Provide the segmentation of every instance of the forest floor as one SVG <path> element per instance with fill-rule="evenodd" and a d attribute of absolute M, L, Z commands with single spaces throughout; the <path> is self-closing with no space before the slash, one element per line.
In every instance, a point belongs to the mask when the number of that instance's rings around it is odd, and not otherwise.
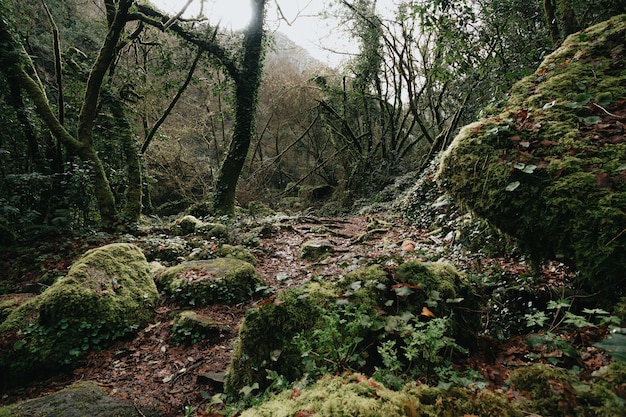
<path fill-rule="evenodd" d="M 459 270 L 482 274 L 495 274 L 503 280 L 516 282 L 534 274 L 534 282 L 539 286 L 563 286 L 573 275 L 560 263 L 545 264 L 539 278 L 522 258 L 494 257 L 460 251 L 451 236 L 443 231 L 435 232 L 409 225 L 392 213 L 381 213 L 338 218 L 306 216 L 286 216 L 273 223 L 273 233 L 258 238 L 252 251 L 257 260 L 257 269 L 273 293 L 301 285 L 309 280 L 341 275 L 357 267 L 378 263 L 391 270 L 401 262 L 416 259 L 427 261 L 444 259 L 455 264 Z M 109 349 L 89 353 L 80 367 L 31 384 L 2 393 L 0 404 L 8 404 L 54 392 L 80 380 L 94 381 L 115 397 L 131 401 L 138 406 L 157 406 L 164 416 L 185 416 L 185 407 L 194 407 L 198 416 L 207 415 L 203 411 L 217 393 L 221 392 L 233 345 L 241 322 L 247 310 L 263 303 L 264 297 L 260 295 L 246 303 L 234 305 L 219 305 L 195 309 L 221 323 L 222 333 L 215 338 L 202 340 L 192 345 L 175 343 L 172 333 L 173 315 L 182 308 L 165 297 L 156 310 L 155 321 L 131 338 L 116 341 Z M 37 252 L 37 262 L 21 263 L 17 260 L 5 260 L 2 270 L 14 275 L 19 268 L 19 287 L 35 289 L 43 274 L 63 275 L 73 260 L 88 248 L 118 240 L 110 237 L 86 240 L 78 237 L 70 241 L 47 241 L 32 249 Z M 509 370 L 529 361 L 531 349 L 526 342 L 527 335 L 521 334 L 502 341 L 486 334 L 459 366 L 477 369 L 492 388 L 500 388 L 505 382 Z M 589 329 L 583 342 L 585 353 L 578 361 L 583 372 L 590 373 L 608 363 L 608 357 L 590 345 L 602 336 L 597 329 Z M 334 244 L 334 253 L 323 261 L 315 262 L 300 259 L 299 250 L 304 241 L 322 236 Z M 564 357 L 558 350 L 549 354 Z M 581 337 L 581 331 L 571 337 Z"/>

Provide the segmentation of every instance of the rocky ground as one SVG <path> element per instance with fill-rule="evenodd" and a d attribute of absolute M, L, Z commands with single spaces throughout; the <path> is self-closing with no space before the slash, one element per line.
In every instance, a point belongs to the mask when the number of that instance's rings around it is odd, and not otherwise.
<path fill-rule="evenodd" d="M 390 269 L 405 261 L 416 259 L 431 261 L 442 259 L 455 263 L 460 270 L 472 270 L 478 273 L 495 273 L 509 281 L 534 274 L 531 269 L 521 258 L 489 257 L 482 254 L 461 251 L 454 234 L 444 228 L 431 230 L 411 225 L 392 212 L 373 212 L 349 217 L 319 217 L 311 215 L 276 215 L 248 221 L 239 229 L 238 240 L 247 240 L 257 261 L 256 268 L 267 282 L 267 288 L 248 302 L 235 305 L 219 305 L 195 309 L 220 324 L 220 334 L 193 344 L 177 344 L 173 337 L 172 330 L 173 315 L 182 307 L 164 297 L 162 303 L 157 307 L 155 320 L 134 337 L 118 341 L 108 349 L 88 354 L 82 366 L 29 385 L 2 393 L 1 402 L 5 404 L 54 392 L 76 381 L 93 380 L 114 397 L 131 401 L 138 406 L 157 406 L 164 416 L 184 415 L 186 407 L 193 407 L 199 415 L 223 386 L 224 374 L 228 366 L 233 342 L 246 311 L 262 303 L 275 292 L 301 285 L 308 280 L 341 275 L 362 266 L 378 263 Z M 493 387 L 501 386 L 505 382 L 509 368 L 527 360 L 529 349 L 522 334 L 501 344 L 486 335 L 482 343 L 460 366 L 471 366 L 480 371 Z M 42 243 L 38 250 L 42 269 L 38 271 L 29 270 L 17 260 L 5 260 L 7 272 L 22 268 L 22 280 L 15 285 L 25 288 L 35 288 L 51 274 L 61 275 L 83 248 L 104 243 L 101 236 L 97 239 L 76 238 L 59 247 L 57 242 Z M 330 256 L 320 261 L 301 259 L 302 244 L 313 239 L 324 239 L 331 248 Z M 560 285 L 569 278 L 569 272 L 559 263 L 551 263 L 543 269 L 541 281 Z M 607 358 L 596 351 L 590 351 L 587 364 L 592 372 L 607 362 Z M 154 253 L 154 234 L 132 239 Z M 170 237 L 161 233 L 158 240 L 164 246 Z M 128 236 L 116 237 L 106 236 L 106 243 L 116 239 L 129 240 Z M 54 247 L 61 248 L 59 252 L 47 252 Z M 176 243 L 186 242 L 184 238 L 175 238 Z"/>

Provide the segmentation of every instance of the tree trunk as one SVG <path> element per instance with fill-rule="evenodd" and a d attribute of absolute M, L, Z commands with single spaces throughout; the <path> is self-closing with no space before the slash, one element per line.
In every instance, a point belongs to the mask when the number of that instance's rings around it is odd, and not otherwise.
<path fill-rule="evenodd" d="M 253 0 L 253 18 L 245 33 L 244 46 L 244 51 L 240 76 L 235 79 L 235 123 L 233 135 L 228 151 L 221 165 L 215 188 L 213 199 L 213 205 L 216 212 L 229 215 L 234 214 L 237 183 L 246 159 L 255 126 L 256 106 L 262 71 L 262 44 L 264 35 L 263 28 L 265 6 L 266 0 Z"/>

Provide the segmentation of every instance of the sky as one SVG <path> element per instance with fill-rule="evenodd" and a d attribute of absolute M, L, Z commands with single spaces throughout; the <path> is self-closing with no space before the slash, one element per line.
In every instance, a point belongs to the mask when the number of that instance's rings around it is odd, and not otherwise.
<path fill-rule="evenodd" d="M 344 53 L 336 53 L 328 50 L 343 52 L 355 52 L 354 42 L 344 37 L 337 28 L 337 23 L 330 20 L 319 19 L 318 15 L 325 9 L 328 0 L 277 0 L 287 21 L 280 19 L 274 1 L 270 1 L 267 19 L 269 30 L 277 30 L 285 34 L 294 42 L 308 51 L 312 56 L 326 64 L 337 67 L 348 56 Z M 236 30 L 244 28 L 250 19 L 250 0 L 205 0 L 204 13 L 214 25 L 220 22 L 220 26 Z M 155 6 L 169 14 L 177 14 L 188 0 L 150 0 Z M 201 0 L 193 0 L 184 16 L 189 17 L 198 15 Z"/>

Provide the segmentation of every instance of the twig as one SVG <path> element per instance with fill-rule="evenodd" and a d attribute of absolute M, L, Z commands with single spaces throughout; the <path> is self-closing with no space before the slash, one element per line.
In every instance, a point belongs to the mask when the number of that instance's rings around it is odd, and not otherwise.
<path fill-rule="evenodd" d="M 600 105 L 594 102 L 592 104 L 603 111 L 608 115 L 614 117 L 618 119 L 625 119 L 625 117 L 621 117 L 610 112 Z"/>
<path fill-rule="evenodd" d="M 136 410 L 140 415 L 142 417 L 146 417 L 146 416 L 139 408 L 134 402 L 133 405 Z"/>

